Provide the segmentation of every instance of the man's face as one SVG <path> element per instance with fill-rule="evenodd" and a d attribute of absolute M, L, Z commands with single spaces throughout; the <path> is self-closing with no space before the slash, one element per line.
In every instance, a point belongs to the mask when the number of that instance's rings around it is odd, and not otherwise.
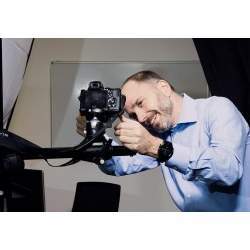
<path fill-rule="evenodd" d="M 172 127 L 172 123 L 171 118 L 173 106 L 171 101 L 165 90 L 163 92 L 163 88 L 159 87 L 160 85 L 156 83 L 152 84 L 146 82 L 142 82 L 138 83 L 131 80 L 124 85 L 122 89 L 122 93 L 126 96 L 125 110 L 129 115 L 129 117 L 135 119 L 146 127 L 155 130 L 159 132 L 163 132 L 167 130 Z"/>

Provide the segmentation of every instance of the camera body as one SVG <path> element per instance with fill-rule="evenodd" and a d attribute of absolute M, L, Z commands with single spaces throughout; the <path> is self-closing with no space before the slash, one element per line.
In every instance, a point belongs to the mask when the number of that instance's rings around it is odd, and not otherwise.
<path fill-rule="evenodd" d="M 117 88 L 111 89 L 113 88 L 104 88 L 102 83 L 99 81 L 91 81 L 87 90 L 81 90 L 81 93 L 79 97 L 80 105 L 80 111 L 79 109 L 81 115 L 86 117 L 86 138 L 92 138 L 97 136 L 100 132 L 104 133 L 106 128 L 112 128 L 112 123 L 118 116 L 122 114 L 126 99 L 124 95 L 121 94 L 121 89 Z"/>
<path fill-rule="evenodd" d="M 113 116 L 122 112 L 125 102 L 125 96 L 121 95 L 121 90 L 118 88 L 104 88 L 102 83 L 99 81 L 91 81 L 87 90 L 81 90 L 81 93 L 79 97 L 80 103 L 80 111 L 81 115 L 86 116 L 86 120 L 90 120 L 94 117 L 96 117 L 102 122 L 107 122 L 109 118 Z"/>

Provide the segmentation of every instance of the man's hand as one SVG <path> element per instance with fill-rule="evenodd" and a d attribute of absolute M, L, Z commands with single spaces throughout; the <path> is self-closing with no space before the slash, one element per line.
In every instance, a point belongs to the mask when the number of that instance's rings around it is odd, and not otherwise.
<path fill-rule="evenodd" d="M 124 146 L 141 154 L 149 155 L 150 156 L 157 157 L 158 155 L 158 149 L 160 145 L 162 142 L 162 140 L 158 138 L 153 136 L 138 122 L 134 120 L 129 119 L 123 116 L 122 115 L 121 121 L 115 128 L 115 134 Z"/>
<path fill-rule="evenodd" d="M 86 134 L 86 118 L 85 116 L 81 116 L 80 113 L 76 118 L 76 126 L 77 130 L 76 128 L 77 133 L 83 136 L 87 135 Z"/>

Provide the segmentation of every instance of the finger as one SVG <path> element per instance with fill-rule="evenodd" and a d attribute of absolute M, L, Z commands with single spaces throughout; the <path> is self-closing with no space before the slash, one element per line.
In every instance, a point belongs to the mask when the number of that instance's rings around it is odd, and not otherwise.
<path fill-rule="evenodd" d="M 138 135 L 137 131 L 134 129 L 119 129 L 115 130 L 114 134 L 117 136 L 124 136 L 133 137 L 137 137 Z"/>
<path fill-rule="evenodd" d="M 76 117 L 76 125 L 77 129 L 82 130 L 86 128 L 86 117 L 84 116 L 80 116 Z"/>
<path fill-rule="evenodd" d="M 138 139 L 133 137 L 125 136 L 118 136 L 118 138 L 122 143 L 133 144 L 137 143 L 138 141 Z"/>
<path fill-rule="evenodd" d="M 76 128 L 80 130 L 84 130 L 85 128 L 86 127 L 79 124 L 78 125 L 77 123 Z"/>
<path fill-rule="evenodd" d="M 84 123 L 82 122 L 86 122 L 86 117 L 84 116 L 78 115 L 76 118 L 77 122 Z"/>
<path fill-rule="evenodd" d="M 120 136 L 121 134 L 121 129 L 115 129 L 114 133 L 116 136 Z"/>
<path fill-rule="evenodd" d="M 121 115 L 120 118 L 121 121 L 124 122 L 128 120 L 124 115 Z"/>
<path fill-rule="evenodd" d="M 81 114 L 80 116 L 79 114 L 76 118 L 77 121 L 80 121 L 82 118 Z"/>
<path fill-rule="evenodd" d="M 122 123 L 124 121 L 123 116 L 124 118 L 124 115 L 120 115 L 119 118 Z"/>
<path fill-rule="evenodd" d="M 124 115 L 122 115 L 123 120 L 126 121 L 133 120 L 129 118 Z"/>
<path fill-rule="evenodd" d="M 122 115 L 122 121 L 125 122 L 138 122 L 135 120 L 130 118 L 125 116 L 126 115 Z"/>
<path fill-rule="evenodd" d="M 118 125 L 116 125 L 115 129 L 135 129 L 136 126 L 138 126 L 134 123 L 130 122 L 123 122 L 119 123 Z"/>
<path fill-rule="evenodd" d="M 124 146 L 129 149 L 135 151 L 136 151 L 136 145 L 134 144 L 123 143 L 123 147 Z"/>
<path fill-rule="evenodd" d="M 86 125 L 87 124 L 83 123 L 77 121 L 76 123 L 76 127 L 83 128 L 87 127 L 86 126 Z"/>

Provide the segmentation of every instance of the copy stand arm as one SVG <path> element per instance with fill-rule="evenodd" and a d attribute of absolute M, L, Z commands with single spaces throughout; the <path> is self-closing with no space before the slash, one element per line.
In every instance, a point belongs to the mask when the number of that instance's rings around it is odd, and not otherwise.
<path fill-rule="evenodd" d="M 31 150 L 28 152 L 23 152 L 21 156 L 24 160 L 41 159 L 50 159 L 69 158 L 73 158 L 79 160 L 92 162 L 97 163 L 97 159 L 103 160 L 107 160 L 113 156 L 122 156 L 129 155 L 131 156 L 135 154 L 135 152 L 128 149 L 123 146 L 113 146 L 109 144 L 100 146 L 96 145 L 93 145 L 83 151 L 79 150 L 75 151 L 71 151 L 71 147 L 61 148 L 35 148 Z"/>
<path fill-rule="evenodd" d="M 128 149 L 122 146 L 111 146 L 112 139 L 107 140 L 101 133 L 99 137 L 94 138 L 93 142 L 89 140 L 83 144 L 79 144 L 77 147 L 45 148 L 40 147 L 33 143 L 23 138 L 8 131 L 4 130 L 0 134 L 0 158 L 2 162 L 2 170 L 10 170 L 11 172 L 20 169 L 24 167 L 23 162 L 25 160 L 42 159 L 46 159 L 73 158 L 75 161 L 70 164 L 64 164 L 60 166 L 70 165 L 76 162 L 81 160 L 91 162 L 98 164 L 102 164 L 106 160 L 114 156 L 134 155 L 136 152 Z M 92 143 L 87 143 L 90 141 Z"/>

